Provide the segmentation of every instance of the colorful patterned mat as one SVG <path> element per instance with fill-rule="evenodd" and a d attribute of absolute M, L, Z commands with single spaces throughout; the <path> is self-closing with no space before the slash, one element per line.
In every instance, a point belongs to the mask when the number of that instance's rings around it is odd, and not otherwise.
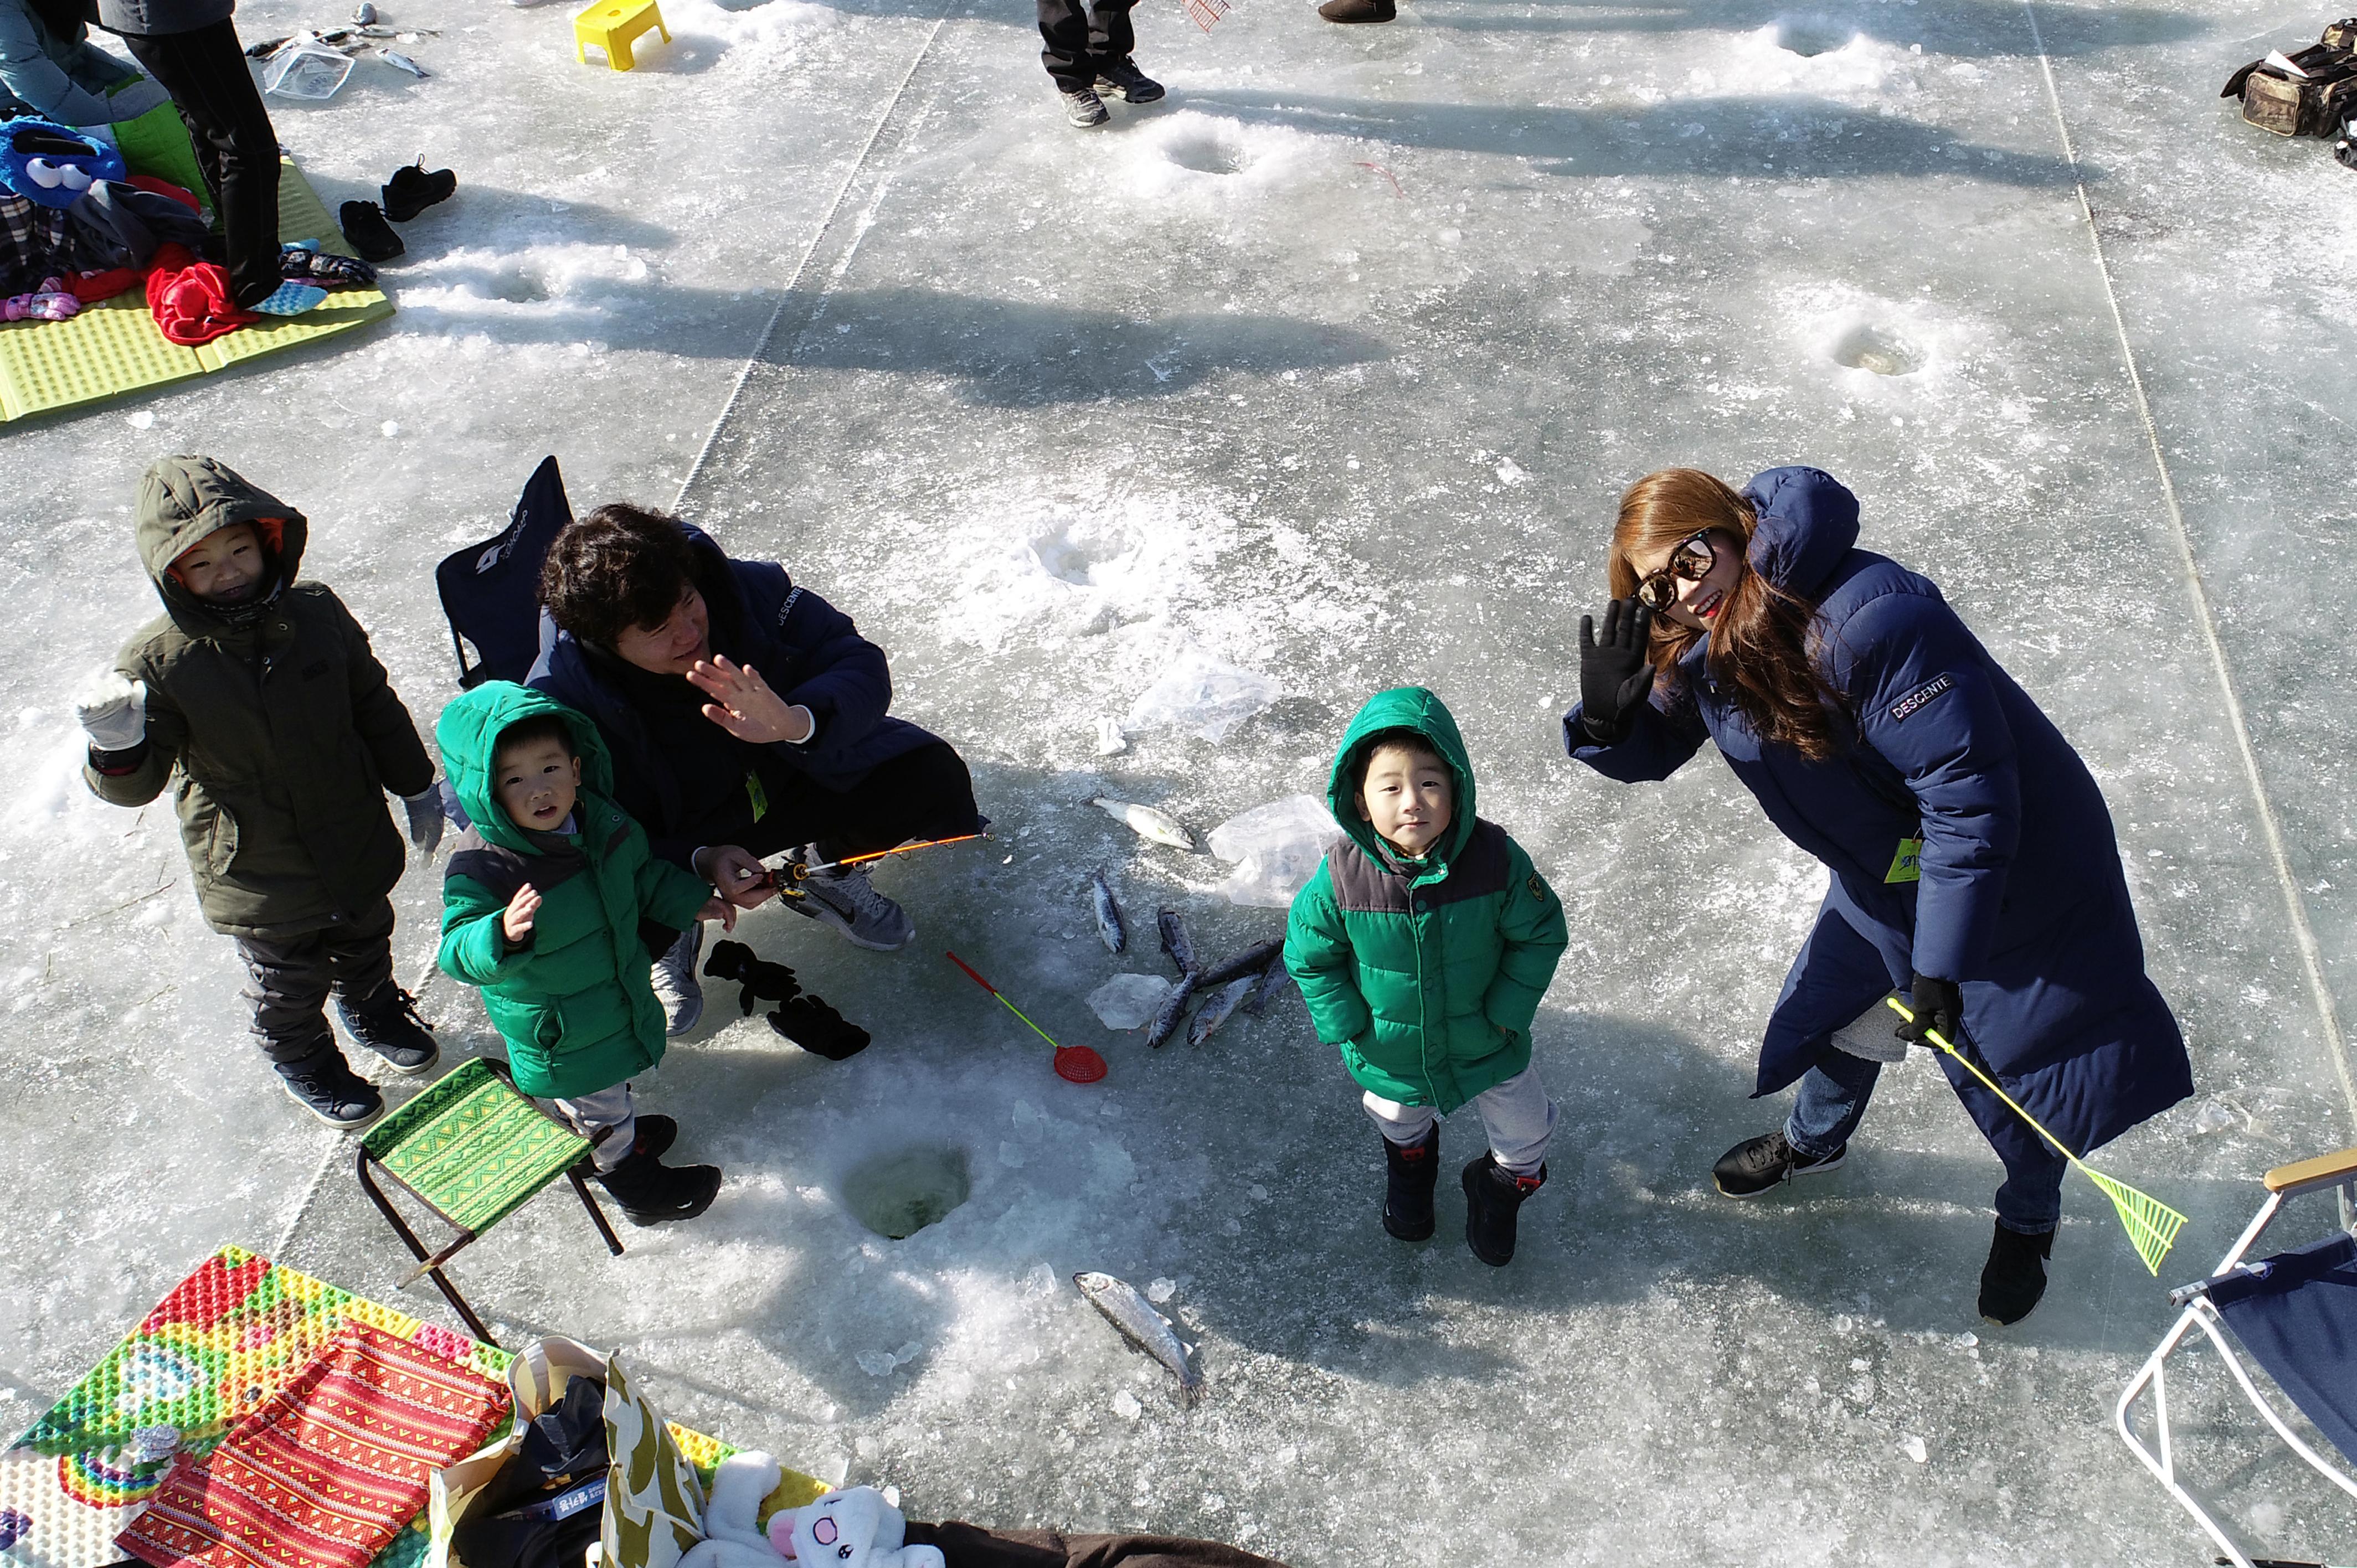
<path fill-rule="evenodd" d="M 0 1561 L 23 1568 L 97 1568 L 122 1561 L 113 1541 L 158 1489 L 176 1453 L 208 1454 L 235 1422 L 285 1386 L 349 1322 L 361 1322 L 397 1339 L 414 1341 L 494 1378 L 504 1379 L 511 1358 L 505 1351 L 363 1298 L 232 1245 L 206 1259 L 38 1422 L 0 1455 Z M 708 1436 L 667 1422 L 684 1455 L 708 1487 L 714 1467 L 737 1450 Z M 422 1528 L 411 1528 L 378 1556 L 371 1568 L 416 1568 L 427 1546 Z M 771 1503 L 796 1507 L 825 1488 L 790 1472 Z M 809 1495 L 783 1496 L 801 1483 Z"/>
<path fill-rule="evenodd" d="M 381 289 L 336 290 L 327 302 L 297 317 L 264 319 L 196 349 L 173 344 L 163 337 L 138 289 L 88 307 L 65 322 L 27 321 L 0 325 L 0 422 L 97 401 L 223 369 L 256 356 L 329 337 L 393 315 L 394 307 Z M 324 206 L 290 159 L 283 163 L 280 185 L 280 236 L 285 243 L 316 239 L 325 250 L 346 255 L 353 253 Z"/>

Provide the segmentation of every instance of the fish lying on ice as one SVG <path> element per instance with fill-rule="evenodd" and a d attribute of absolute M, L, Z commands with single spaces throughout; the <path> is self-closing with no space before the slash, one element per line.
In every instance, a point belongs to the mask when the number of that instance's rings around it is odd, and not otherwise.
<path fill-rule="evenodd" d="M 1173 1372 L 1178 1378 L 1181 1403 L 1189 1402 L 1200 1390 L 1202 1379 L 1190 1359 L 1189 1348 L 1181 1341 L 1170 1322 L 1152 1307 L 1139 1292 L 1121 1279 L 1101 1273 L 1083 1272 L 1073 1274 L 1074 1283 L 1085 1298 L 1136 1348 Z"/>
<path fill-rule="evenodd" d="M 1099 869 L 1092 873 L 1091 886 L 1093 914 L 1101 938 L 1109 951 L 1118 954 L 1125 950 L 1126 932 L 1118 905 L 1103 871 Z"/>
<path fill-rule="evenodd" d="M 1272 939 L 1256 944 L 1210 968 L 1202 978 L 1205 985 L 1217 985 L 1247 974 L 1257 977 L 1268 962 L 1279 953 L 1283 945 L 1281 939 Z"/>
<path fill-rule="evenodd" d="M 1189 1034 L 1189 1045 L 1200 1046 L 1232 1015 L 1260 979 L 1256 973 L 1246 973 L 1223 986 L 1199 1010 Z"/>
<path fill-rule="evenodd" d="M 1260 978 L 1257 987 L 1244 1003 L 1242 1010 L 1248 1015 L 1258 1015 L 1268 1002 L 1291 982 L 1291 976 L 1280 955 L 1270 963 Z"/>
<path fill-rule="evenodd" d="M 1104 798 L 1096 798 L 1090 802 L 1146 839 L 1191 852 L 1195 845 L 1189 831 L 1174 818 L 1152 807 Z"/>
<path fill-rule="evenodd" d="M 1200 984 L 1200 973 L 1189 972 L 1185 973 L 1169 993 L 1156 1014 L 1148 1029 L 1146 1043 L 1150 1048 L 1158 1048 L 1173 1033 Z"/>
<path fill-rule="evenodd" d="M 1164 908 L 1157 912 L 1157 922 L 1163 950 L 1171 959 L 1182 977 L 1195 973 L 1199 968 L 1197 957 L 1180 916 L 1174 910 Z"/>

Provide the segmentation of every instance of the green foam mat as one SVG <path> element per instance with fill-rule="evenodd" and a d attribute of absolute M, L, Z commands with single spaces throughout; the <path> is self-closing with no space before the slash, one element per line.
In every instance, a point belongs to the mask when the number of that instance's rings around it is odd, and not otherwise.
<path fill-rule="evenodd" d="M 92 403 L 216 371 L 272 352 L 335 336 L 393 314 L 393 304 L 379 288 L 335 291 L 324 304 L 299 317 L 267 317 L 195 349 L 173 344 L 163 338 L 137 289 L 91 306 L 66 322 L 23 322 L 0 325 L 0 421 Z M 314 239 L 328 252 L 352 253 L 322 202 L 290 159 L 282 165 L 279 232 L 286 243 Z"/>

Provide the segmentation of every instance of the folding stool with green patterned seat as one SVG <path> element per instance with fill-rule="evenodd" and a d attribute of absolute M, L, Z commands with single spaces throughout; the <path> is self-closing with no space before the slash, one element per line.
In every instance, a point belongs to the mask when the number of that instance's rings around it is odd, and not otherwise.
<path fill-rule="evenodd" d="M 419 1262 L 401 1284 L 428 1274 L 479 1340 L 498 1343 L 447 1278 L 441 1265 L 561 1175 L 569 1179 L 612 1255 L 622 1255 L 623 1247 L 586 1184 L 579 1166 L 591 1145 L 569 1127 L 546 1114 L 512 1085 L 501 1065 L 479 1058 L 466 1062 L 372 1128 L 363 1138 L 356 1165 L 360 1184 Z M 458 1232 L 455 1240 L 431 1254 L 371 1176 L 372 1165 Z"/>

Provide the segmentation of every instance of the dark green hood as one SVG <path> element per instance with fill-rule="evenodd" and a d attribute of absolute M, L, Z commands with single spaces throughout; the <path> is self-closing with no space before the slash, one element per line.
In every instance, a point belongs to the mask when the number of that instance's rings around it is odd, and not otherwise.
<path fill-rule="evenodd" d="M 531 688 L 494 680 L 468 691 L 445 708 L 436 725 L 436 738 L 447 777 L 477 832 L 489 843 L 522 854 L 539 853 L 492 797 L 491 778 L 493 756 L 499 736 L 513 725 L 540 715 L 555 714 L 565 720 L 582 764 L 582 792 L 611 800 L 614 775 L 609 755 L 595 724 L 580 713 Z"/>
<path fill-rule="evenodd" d="M 1327 803 L 1344 832 L 1380 865 L 1392 864 L 1398 858 L 1360 813 L 1355 783 L 1362 756 L 1373 737 L 1383 731 L 1408 729 L 1423 736 L 1451 769 L 1455 792 L 1450 827 L 1437 852 L 1442 862 L 1450 861 L 1461 851 L 1474 829 L 1477 805 L 1474 779 L 1458 725 L 1438 696 L 1422 687 L 1402 687 L 1380 692 L 1364 703 L 1350 725 L 1337 752 L 1329 779 Z"/>
<path fill-rule="evenodd" d="M 210 456 L 186 455 L 159 459 L 143 475 L 135 505 L 138 553 L 173 622 L 190 636 L 200 637 L 232 629 L 253 619 L 251 610 L 296 580 L 308 536 L 305 516 Z M 216 532 L 237 523 L 272 523 L 275 529 L 264 528 L 264 542 L 272 545 L 278 578 L 256 601 L 227 610 L 197 598 L 167 574 L 171 562 Z"/>

